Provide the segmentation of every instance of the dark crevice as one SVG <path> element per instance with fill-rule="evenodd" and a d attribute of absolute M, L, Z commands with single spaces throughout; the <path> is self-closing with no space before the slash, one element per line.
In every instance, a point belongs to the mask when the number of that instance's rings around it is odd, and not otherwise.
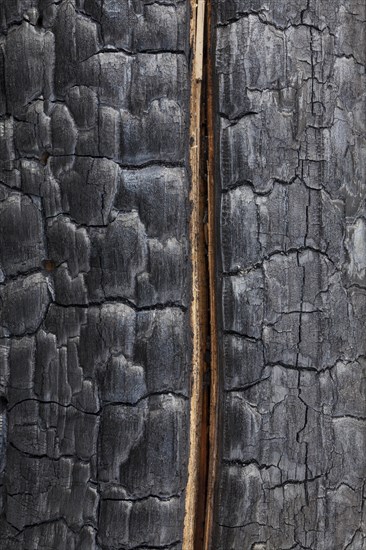
<path fill-rule="evenodd" d="M 77 303 L 73 304 L 63 304 L 58 302 L 54 300 L 52 303 L 57 306 L 61 308 L 70 309 L 77 308 L 84 309 L 88 309 L 91 307 L 98 307 L 109 304 L 120 304 L 125 305 L 131 309 L 137 312 L 150 311 L 163 311 L 167 309 L 178 309 L 184 313 L 187 311 L 187 307 L 179 303 L 174 302 L 158 303 L 145 306 L 137 306 L 135 303 L 128 299 L 123 297 L 110 297 L 106 296 L 104 300 L 100 300 L 96 301 L 91 300 L 86 304 L 81 304 Z"/>
<path fill-rule="evenodd" d="M 212 525 L 216 462 L 216 441 L 217 433 L 216 420 L 217 351 L 216 308 L 215 274 L 216 254 L 215 236 L 216 206 L 214 184 L 214 171 L 215 167 L 214 152 L 214 110 L 216 106 L 213 93 L 213 78 L 214 52 L 212 40 L 212 6 L 210 2 L 205 2 L 203 61 L 201 107 L 201 126 L 199 130 L 200 140 L 200 176 L 201 194 L 204 202 L 201 238 L 203 242 L 201 246 L 204 251 L 204 268 L 205 279 L 202 283 L 205 305 L 205 314 L 204 333 L 202 337 L 206 343 L 204 358 L 202 362 L 202 399 L 201 436 L 196 529 L 193 550 L 208 550 L 211 546 Z"/>
<path fill-rule="evenodd" d="M 204 539 L 206 515 L 209 465 L 209 440 L 211 371 L 210 312 L 210 294 L 208 252 L 208 175 L 207 171 L 208 163 L 208 115 L 207 110 L 208 76 L 206 68 L 208 64 L 207 29 L 207 3 L 205 9 L 203 59 L 202 86 L 200 112 L 200 128 L 198 129 L 200 153 L 199 182 L 200 190 L 200 221 L 201 227 L 199 231 L 201 256 L 201 303 L 203 322 L 201 337 L 205 350 L 201 361 L 202 379 L 200 443 L 197 491 L 196 516 L 194 544 L 194 550 L 202 550 L 204 546 Z"/>
<path fill-rule="evenodd" d="M 38 18 L 36 23 L 36 27 L 40 29 L 41 27 L 42 29 L 43 23 L 43 14 L 40 14 Z"/>
<path fill-rule="evenodd" d="M 115 547 L 110 545 L 106 546 L 102 544 L 98 547 L 102 550 L 174 550 L 180 548 L 181 541 L 179 540 L 170 544 L 164 545 L 159 545 L 159 546 L 147 544 L 140 544 L 137 546 L 121 546 Z"/>
<path fill-rule="evenodd" d="M 183 493 L 184 492 L 167 496 L 156 495 L 154 494 L 149 494 L 145 496 L 132 498 L 111 498 L 109 497 L 101 498 L 101 502 L 132 502 L 132 503 L 149 501 L 147 500 L 151 499 L 155 499 L 161 502 L 168 502 L 174 499 L 180 499 Z"/>
<path fill-rule="evenodd" d="M 48 162 L 50 155 L 50 153 L 46 151 L 44 152 L 43 152 L 39 160 L 40 160 L 40 163 L 44 166 L 46 166 Z"/>

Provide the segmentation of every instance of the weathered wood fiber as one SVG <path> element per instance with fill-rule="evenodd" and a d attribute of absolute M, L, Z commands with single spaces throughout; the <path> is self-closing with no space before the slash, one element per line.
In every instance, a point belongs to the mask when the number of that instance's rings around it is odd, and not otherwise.
<path fill-rule="evenodd" d="M 215 0 L 215 60 L 217 199 L 221 265 L 218 269 L 220 364 L 219 464 L 217 476 L 212 550 L 363 550 L 366 546 L 363 503 L 366 469 L 365 446 L 366 424 L 365 390 L 366 320 L 366 239 L 365 204 L 366 149 L 365 2 L 359 0 L 326 2 L 318 0 L 266 1 Z"/>
<path fill-rule="evenodd" d="M 1 47 L 0 108 L 0 297 L 1 301 L 0 324 L 0 461 L 2 512 L 0 523 L 0 548 L 6 550 L 64 550 L 181 548 L 188 455 L 190 354 L 189 306 L 191 294 L 188 234 L 189 202 L 188 136 L 189 110 L 189 3 L 183 0 L 146 1 L 92 0 L 1 0 L 0 5 Z"/>

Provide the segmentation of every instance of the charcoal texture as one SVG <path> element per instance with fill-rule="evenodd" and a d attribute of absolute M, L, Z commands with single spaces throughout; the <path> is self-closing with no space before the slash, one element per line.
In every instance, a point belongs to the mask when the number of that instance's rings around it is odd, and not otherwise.
<path fill-rule="evenodd" d="M 319 0 L 263 1 L 215 0 L 213 34 L 215 61 L 214 83 L 216 147 L 215 151 L 218 252 L 217 283 L 220 355 L 218 460 L 212 550 L 363 550 L 366 546 L 364 495 L 366 469 L 365 448 L 366 426 L 365 382 L 366 270 L 365 182 L 366 146 L 365 3 L 358 0 L 325 2 Z"/>
<path fill-rule="evenodd" d="M 189 406 L 191 363 L 191 330 L 188 322 L 191 293 L 188 229 L 190 211 L 188 149 L 190 71 L 189 30 L 189 5 L 188 1 L 50 0 L 8 0 L 0 2 L 0 485 L 0 548 L 6 550 L 123 550 L 151 548 L 181 549 L 189 443 Z"/>
<path fill-rule="evenodd" d="M 189 320 L 192 289 L 189 232 L 190 203 L 189 133 L 191 52 L 189 48 L 190 7 L 188 0 L 0 0 L 0 548 L 6 550 L 113 550 L 182 549 L 189 446 L 190 410 L 192 331 Z M 218 453 L 210 550 L 366 550 L 365 516 L 366 222 L 365 200 L 366 162 L 366 9 L 364 1 L 278 0 L 214 0 L 212 33 L 214 76 L 214 97 L 216 216 L 216 290 L 219 332 Z"/>

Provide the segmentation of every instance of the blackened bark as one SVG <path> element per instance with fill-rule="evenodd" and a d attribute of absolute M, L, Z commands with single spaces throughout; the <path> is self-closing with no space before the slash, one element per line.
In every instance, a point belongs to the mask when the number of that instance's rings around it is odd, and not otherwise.
<path fill-rule="evenodd" d="M 284 2 L 216 0 L 214 30 L 217 110 L 216 123 L 217 201 L 221 264 L 218 268 L 220 363 L 219 456 L 212 549 L 285 550 L 357 550 L 365 548 L 364 512 L 366 411 L 365 404 L 366 242 L 365 203 L 366 150 L 365 3 L 357 0 L 326 2 L 316 0 Z"/>
<path fill-rule="evenodd" d="M 3 503 L 0 530 L 0 548 L 74 550 L 152 548 L 181 548 L 188 453 L 191 340 L 188 315 L 191 295 L 188 232 L 189 200 L 188 135 L 189 113 L 189 5 L 187 1 L 167 0 L 163 2 L 96 0 L 9 0 L 0 3 L 1 47 L 0 112 L 0 174 L 1 350 L 0 455 L 6 446 L 6 465 L 0 464 Z"/>
<path fill-rule="evenodd" d="M 194 209 L 196 227 L 189 231 L 189 169 L 188 154 L 190 81 L 189 8 L 186 0 L 0 0 L 0 507 L 0 547 L 9 550 L 64 550 L 182 548 L 185 496 L 190 495 L 187 542 L 195 537 L 196 480 L 187 488 L 191 367 L 203 367 L 203 357 L 192 355 L 192 333 L 189 324 L 192 290 L 189 237 L 203 238 L 201 207 Z M 208 105 L 214 97 L 216 142 L 208 177 L 210 187 L 213 163 L 216 168 L 216 219 L 219 379 L 218 460 L 211 548 L 225 550 L 360 550 L 364 549 L 365 423 L 366 224 L 365 219 L 366 116 L 365 103 L 365 4 L 359 0 L 267 2 L 260 0 L 215 0 L 212 40 L 215 59 L 214 91 L 207 84 Z M 192 108 L 191 147 L 200 151 L 200 100 Z M 213 197 L 209 186 L 208 227 L 209 266 L 214 265 Z M 202 373 L 197 372 L 196 398 L 193 438 L 199 434 Z M 199 435 L 190 470 L 199 479 Z M 191 166 L 196 185 L 200 177 L 192 154 Z M 196 92 L 201 89 L 202 70 L 198 70 Z M 202 311 L 198 287 L 193 302 Z M 207 344 L 197 331 L 197 349 Z M 197 186 L 191 196 L 205 196 Z"/>

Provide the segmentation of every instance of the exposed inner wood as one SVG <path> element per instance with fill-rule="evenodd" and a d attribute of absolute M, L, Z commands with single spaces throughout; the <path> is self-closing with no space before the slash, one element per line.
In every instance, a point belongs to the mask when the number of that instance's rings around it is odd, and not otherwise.
<path fill-rule="evenodd" d="M 190 31 L 191 49 L 193 53 L 190 124 L 191 210 L 190 238 L 191 246 L 192 284 L 191 324 L 193 345 L 190 421 L 190 446 L 186 495 L 184 530 L 182 550 L 191 550 L 199 545 L 197 541 L 202 540 L 204 507 L 205 489 L 206 470 L 207 454 L 206 448 L 207 420 L 203 413 L 207 399 L 203 394 L 205 372 L 207 368 L 205 356 L 206 352 L 208 328 L 207 315 L 207 271 L 205 245 L 204 219 L 206 203 L 206 192 L 201 170 L 201 148 L 202 144 L 201 133 L 201 111 L 203 80 L 205 0 L 198 0 L 197 4 L 194 0 L 191 4 L 191 27 Z"/>
<path fill-rule="evenodd" d="M 183 548 L 187 550 L 209 548 L 212 525 L 212 506 L 214 491 L 216 463 L 217 401 L 217 335 L 216 318 L 215 275 L 214 154 L 212 75 L 212 55 L 210 37 L 211 14 L 210 4 L 203 1 L 192 4 L 191 35 L 191 45 L 193 56 L 191 102 L 191 119 L 190 134 L 191 138 L 190 161 L 192 181 L 191 197 L 191 245 L 193 280 L 193 296 L 191 314 L 191 323 L 193 335 L 193 376 L 192 383 L 189 476 L 187 489 L 185 527 Z"/>
<path fill-rule="evenodd" d="M 209 550 L 211 540 L 213 516 L 213 507 L 217 461 L 217 422 L 218 400 L 218 353 L 217 324 L 216 285 L 215 281 L 216 265 L 215 257 L 216 243 L 215 191 L 214 126 L 213 66 L 214 54 L 214 48 L 211 29 L 212 22 L 211 11 L 211 3 L 209 2 L 206 9 L 206 26 L 205 38 L 206 44 L 206 84 L 205 88 L 206 96 L 205 102 L 206 109 L 207 145 L 206 155 L 207 169 L 207 247 L 209 290 L 210 349 L 210 398 L 208 418 L 208 454 L 206 463 L 208 468 L 207 475 L 205 510 L 204 549 Z"/>

